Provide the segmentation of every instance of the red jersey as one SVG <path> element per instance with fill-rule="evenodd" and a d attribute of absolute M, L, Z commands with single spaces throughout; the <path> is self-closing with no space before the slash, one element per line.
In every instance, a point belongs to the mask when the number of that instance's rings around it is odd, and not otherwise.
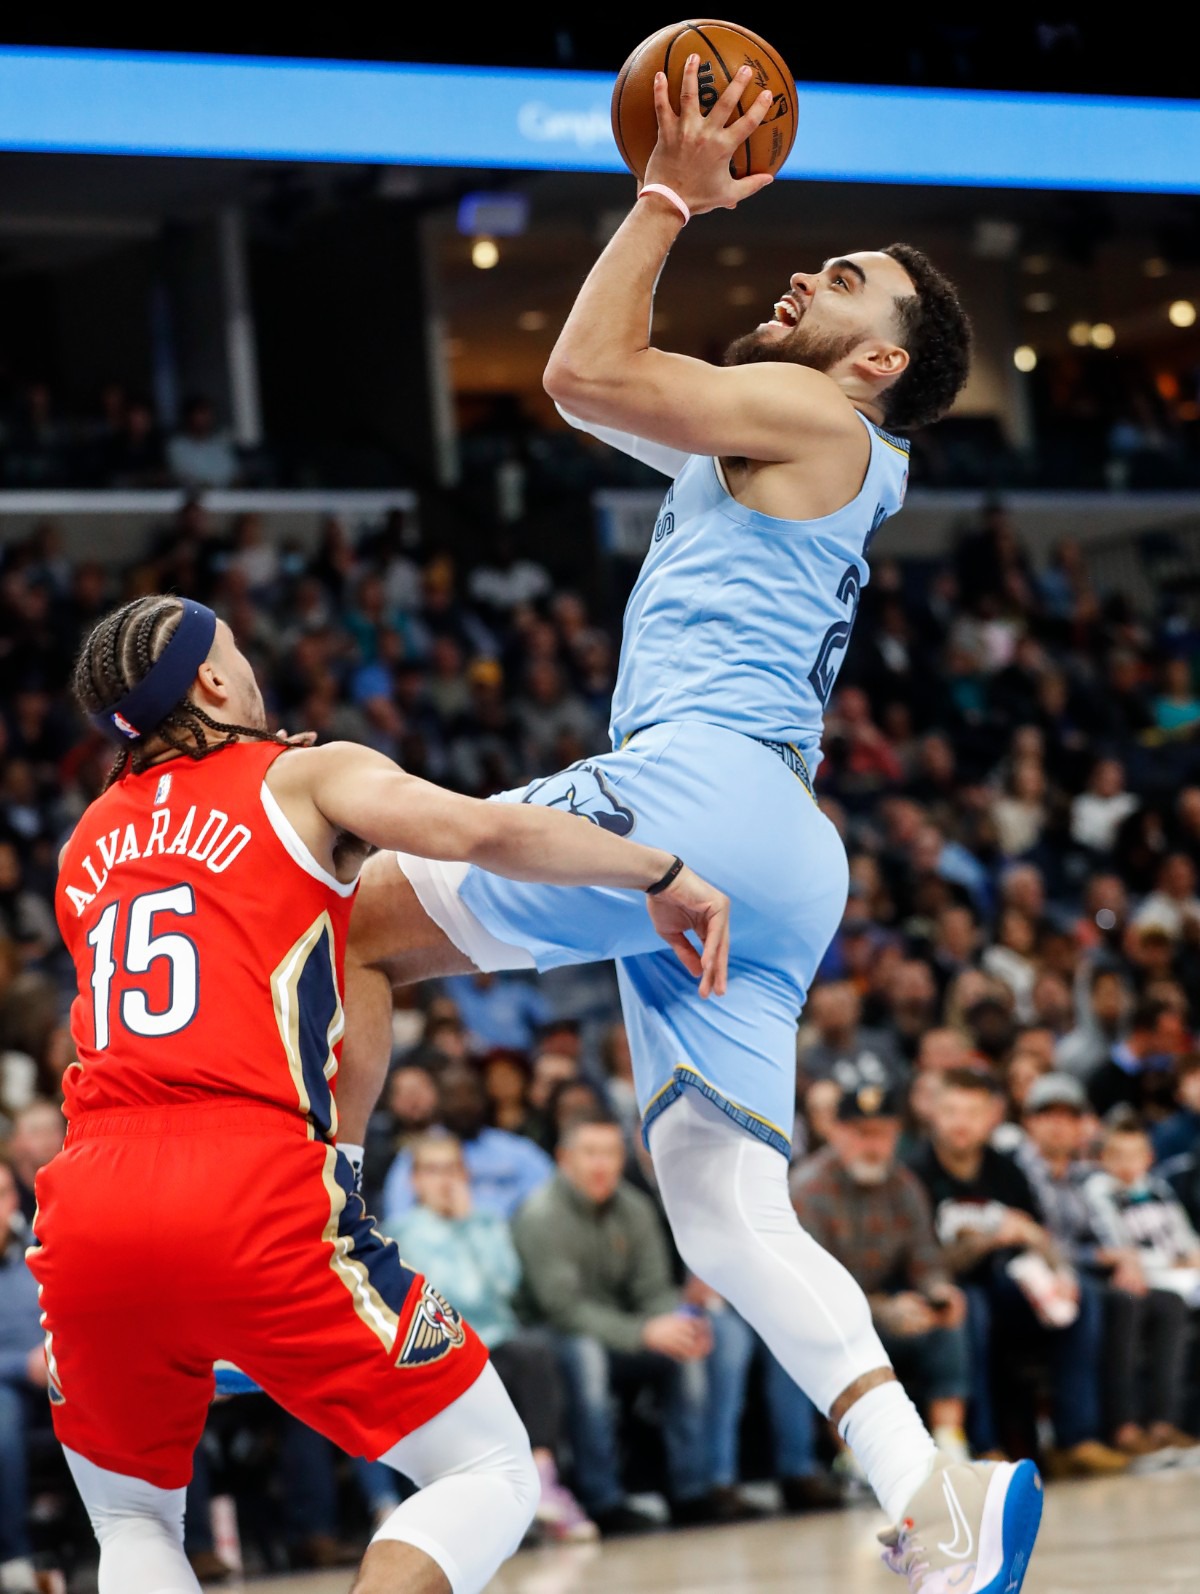
<path fill-rule="evenodd" d="M 250 1097 L 308 1117 L 322 1137 L 337 1131 L 333 1089 L 344 1025 L 342 999 L 345 939 L 356 883 L 342 884 L 313 858 L 268 789 L 265 776 L 283 744 L 241 742 L 196 761 L 183 756 L 124 777 L 87 808 L 64 851 L 56 891 L 56 918 L 78 974 L 70 1025 L 79 1058 L 63 1079 L 67 1118 L 100 1109 L 160 1106 L 231 1096 Z"/>

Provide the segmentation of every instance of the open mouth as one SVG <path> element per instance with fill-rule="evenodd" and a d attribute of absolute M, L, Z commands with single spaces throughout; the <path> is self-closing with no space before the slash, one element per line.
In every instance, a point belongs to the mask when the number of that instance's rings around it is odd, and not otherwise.
<path fill-rule="evenodd" d="M 772 319 L 761 324 L 763 328 L 777 329 L 782 333 L 793 330 L 798 324 L 802 314 L 799 306 L 795 300 L 789 296 L 784 296 L 777 301 L 773 307 L 774 313 Z"/>

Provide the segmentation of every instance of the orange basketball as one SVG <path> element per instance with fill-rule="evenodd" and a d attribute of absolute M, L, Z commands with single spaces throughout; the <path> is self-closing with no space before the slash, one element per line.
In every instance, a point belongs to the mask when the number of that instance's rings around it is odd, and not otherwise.
<path fill-rule="evenodd" d="M 741 115 L 763 89 L 770 89 L 775 100 L 761 126 L 739 147 L 730 164 L 734 177 L 777 172 L 791 151 L 796 135 L 796 90 L 793 76 L 777 51 L 749 29 L 724 21 L 697 20 L 674 23 L 658 30 L 635 48 L 619 71 L 610 105 L 613 133 L 622 159 L 640 181 L 658 136 L 653 96 L 654 76 L 660 69 L 667 74 L 670 102 L 678 113 L 683 66 L 692 52 L 700 54 L 699 97 L 705 115 L 714 106 L 740 66 L 750 65 L 755 73 L 737 107 Z"/>

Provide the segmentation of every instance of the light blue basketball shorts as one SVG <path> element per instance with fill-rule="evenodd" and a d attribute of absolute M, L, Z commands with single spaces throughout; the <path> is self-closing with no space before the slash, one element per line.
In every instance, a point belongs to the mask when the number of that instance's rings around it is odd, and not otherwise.
<path fill-rule="evenodd" d="M 687 1087 L 703 1093 L 748 1132 L 789 1155 L 795 1111 L 796 1026 L 811 980 L 839 924 L 847 897 L 848 865 L 839 834 L 811 796 L 803 760 L 792 751 L 790 767 L 774 749 L 737 733 L 700 722 L 658 724 L 634 735 L 625 746 L 490 800 L 556 806 L 615 832 L 677 854 L 731 898 L 731 951 L 727 993 L 701 1001 L 696 982 L 655 932 L 640 892 L 517 882 L 469 865 L 439 863 L 399 854 L 399 862 L 426 910 L 456 945 L 482 969 L 551 967 L 615 959 L 644 1130 Z"/>

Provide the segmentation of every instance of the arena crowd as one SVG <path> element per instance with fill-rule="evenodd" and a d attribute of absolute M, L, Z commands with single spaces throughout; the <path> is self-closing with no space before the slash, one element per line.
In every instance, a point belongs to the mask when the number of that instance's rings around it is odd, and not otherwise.
<path fill-rule="evenodd" d="M 792 1194 L 802 1222 L 865 1286 L 889 1352 L 943 1445 L 980 1455 L 1037 1456 L 1048 1480 L 1200 1464 L 1196 1321 L 1200 1300 L 1200 641 L 1171 604 L 1140 613 L 1123 593 L 1096 590 L 1078 544 L 1031 551 L 1001 505 L 992 505 L 935 565 L 879 558 L 832 701 L 816 790 L 850 854 L 850 900 L 798 1028 Z M 312 553 L 285 547 L 256 515 L 223 526 L 195 499 L 125 569 L 65 558 L 54 526 L 3 544 L 0 563 L 0 1571 L 29 1561 L 84 1577 L 93 1551 L 48 1429 L 35 1290 L 23 1257 L 34 1225 L 34 1176 L 62 1144 L 61 1081 L 73 1058 L 67 1015 L 73 981 L 51 910 L 58 847 L 104 778 L 111 751 L 83 728 L 66 690 L 75 650 L 93 621 L 123 597 L 174 589 L 213 604 L 256 667 L 274 724 L 373 744 L 414 772 L 479 796 L 549 773 L 603 748 L 617 640 L 590 597 L 512 546 L 468 567 L 396 521 L 357 528 L 330 519 Z M 529 1428 L 544 1480 L 537 1538 L 575 1539 L 870 1503 L 854 1461 L 744 1323 L 673 1252 L 644 1149 L 611 967 L 543 977 L 467 976 L 396 994 L 392 1067 L 368 1137 L 365 1190 L 380 1224 L 480 1330 Z M 189 1511 L 189 1553 L 204 1580 L 224 1578 L 237 1551 L 225 1528 L 233 1500 L 242 1562 L 252 1571 L 353 1561 L 406 1481 L 341 1454 L 257 1394 L 217 1402 L 199 1452 Z"/>

